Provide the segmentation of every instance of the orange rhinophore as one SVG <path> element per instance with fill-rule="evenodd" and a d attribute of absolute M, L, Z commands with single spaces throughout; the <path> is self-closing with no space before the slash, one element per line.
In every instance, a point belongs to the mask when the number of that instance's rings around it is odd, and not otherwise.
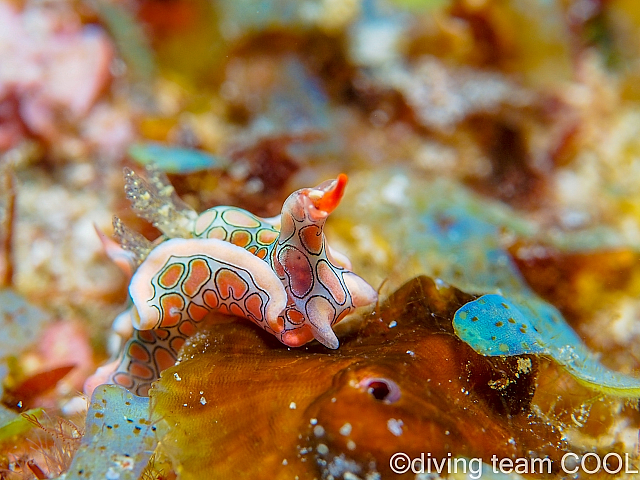
<path fill-rule="evenodd" d="M 341 173 L 336 180 L 332 181 L 329 188 L 324 193 L 315 203 L 316 208 L 329 214 L 337 207 L 344 193 L 348 179 L 347 175 Z M 315 188 L 319 190 L 319 187 Z"/>

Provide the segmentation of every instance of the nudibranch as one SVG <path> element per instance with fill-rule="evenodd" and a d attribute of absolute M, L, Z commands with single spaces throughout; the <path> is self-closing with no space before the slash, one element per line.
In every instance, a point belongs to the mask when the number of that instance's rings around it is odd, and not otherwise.
<path fill-rule="evenodd" d="M 263 219 L 237 207 L 220 206 L 209 209 L 196 217 L 191 224 L 191 238 L 172 238 L 155 245 L 137 268 L 131 279 L 129 291 L 133 304 L 129 314 L 134 328 L 133 335 L 125 345 L 121 359 L 95 375 L 88 383 L 94 385 L 107 378 L 139 395 L 146 395 L 151 384 L 165 368 L 174 365 L 179 350 L 210 311 L 247 318 L 275 336 L 285 345 L 296 347 L 315 339 L 330 349 L 338 348 L 340 342 L 331 328 L 357 308 L 375 303 L 378 293 L 364 280 L 351 271 L 348 259 L 328 247 L 324 233 L 324 225 L 329 215 L 340 203 L 347 181 L 346 175 L 341 174 L 337 179 L 325 182 L 313 188 L 305 188 L 292 193 L 284 203 L 280 218 Z"/>

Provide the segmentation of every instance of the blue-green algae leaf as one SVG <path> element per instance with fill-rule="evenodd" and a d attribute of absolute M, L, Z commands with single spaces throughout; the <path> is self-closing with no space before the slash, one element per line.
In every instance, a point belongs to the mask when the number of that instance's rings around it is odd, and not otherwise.
<path fill-rule="evenodd" d="M 549 353 L 540 336 L 526 316 L 503 297 L 495 294 L 489 294 L 466 304 L 456 312 L 453 322 L 454 329 L 459 338 L 466 342 L 477 352 L 487 356 Z"/>
<path fill-rule="evenodd" d="M 587 252 L 625 247 L 640 251 L 640 244 L 629 244 L 620 232 L 605 226 L 566 231 L 542 228 L 535 222 L 504 204 L 477 195 L 463 185 L 441 178 L 430 180 L 406 169 L 379 169 L 369 173 L 351 174 L 343 205 L 351 208 L 341 207 L 332 214 L 331 221 L 346 220 L 355 225 L 365 226 L 385 242 L 386 249 L 371 255 L 389 255 L 391 264 L 398 266 L 398 271 L 392 273 L 402 277 L 395 285 L 421 274 L 440 279 L 466 292 L 479 294 L 498 293 L 513 298 L 513 294 L 536 297 L 523 278 L 505 246 L 513 236 L 550 246 L 564 252 Z M 372 270 L 368 279 L 383 282 L 384 278 L 376 278 L 376 272 Z"/>
<path fill-rule="evenodd" d="M 163 172 L 175 174 L 183 174 L 212 169 L 224 169 L 228 165 L 220 158 L 200 150 L 169 146 L 154 142 L 148 142 L 146 143 L 138 143 L 131 146 L 128 151 L 129 155 L 138 163 L 142 165 L 154 164 Z"/>
<path fill-rule="evenodd" d="M 51 319 L 47 313 L 39 308 L 30 304 L 27 300 L 10 289 L 0 289 L 0 331 L 2 331 L 0 338 L 0 358 L 17 355 L 23 350 L 34 343 L 44 327 Z"/>
<path fill-rule="evenodd" d="M 568 252 L 585 252 L 623 246 L 640 250 L 640 245 L 625 245 L 623 236 L 608 228 L 585 229 L 573 232 L 548 231 L 505 205 L 477 196 L 462 185 L 441 179 L 430 181 L 406 170 L 395 169 L 354 176 L 343 203 L 357 208 L 338 210 L 332 216 L 333 221 L 345 215 L 353 224 L 366 226 L 370 236 L 376 235 L 385 242 L 393 263 L 398 266 L 397 275 L 405 282 L 409 276 L 427 275 L 454 286 L 465 292 L 482 295 L 484 305 L 477 300 L 460 308 L 454 318 L 454 327 L 458 335 L 481 355 L 506 355 L 533 354 L 549 356 L 562 365 L 579 382 L 601 392 L 624 397 L 640 397 L 640 380 L 605 369 L 571 328 L 557 309 L 537 296 L 528 286 L 505 247 L 510 236 L 537 240 Z M 500 321 L 504 323 L 503 328 L 494 325 Z"/>
<path fill-rule="evenodd" d="M 222 0 L 218 2 L 221 13 L 223 27 L 233 36 L 238 36 L 243 32 L 253 30 L 261 30 L 274 27 L 303 26 L 312 24 L 322 7 L 322 0 L 311 0 L 303 3 L 296 0 Z"/>
<path fill-rule="evenodd" d="M 487 356 L 533 354 L 547 355 L 561 365 L 579 382 L 589 387 L 612 395 L 624 397 L 640 397 L 640 379 L 609 370 L 600 363 L 562 317 L 559 311 L 544 301 L 534 298 L 520 298 L 516 303 L 498 294 L 488 294 L 464 305 L 454 315 L 453 326 L 457 335 L 478 353 Z"/>
<path fill-rule="evenodd" d="M 278 73 L 278 84 L 273 87 L 265 97 L 264 108 L 256 111 L 253 119 L 247 128 L 248 138 L 254 141 L 267 137 L 282 137 L 291 139 L 285 142 L 287 153 L 298 159 L 336 155 L 342 150 L 337 139 L 341 135 L 336 129 L 335 111 L 330 107 L 328 95 L 319 79 L 297 58 L 292 56 L 282 59 L 282 67 Z"/>
<path fill-rule="evenodd" d="M 283 59 L 280 85 L 273 89 L 266 105 L 265 111 L 259 113 L 251 126 L 252 132 L 262 135 L 291 134 L 299 134 L 312 131 L 328 131 L 332 124 L 327 96 L 320 81 L 310 73 L 303 63 L 294 57 Z"/>
<path fill-rule="evenodd" d="M 94 391 L 87 416 L 85 435 L 65 479 L 76 479 L 99 478 L 125 480 L 137 480 L 148 463 L 158 441 L 156 436 L 157 426 L 152 424 L 148 397 L 139 397 L 116 385 L 100 385 Z"/>

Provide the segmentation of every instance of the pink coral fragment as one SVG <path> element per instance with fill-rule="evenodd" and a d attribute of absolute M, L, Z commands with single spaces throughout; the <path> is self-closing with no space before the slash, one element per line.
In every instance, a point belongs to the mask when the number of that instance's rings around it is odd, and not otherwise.
<path fill-rule="evenodd" d="M 52 141 L 58 136 L 60 119 L 73 122 L 81 119 L 87 114 L 110 79 L 109 67 L 114 55 L 114 50 L 105 32 L 96 25 L 83 26 L 75 13 L 63 7 L 28 7 L 20 13 L 7 3 L 0 3 L 0 57 L 2 61 L 0 68 L 0 104 L 13 96 L 18 101 L 21 118 L 31 131 Z"/>

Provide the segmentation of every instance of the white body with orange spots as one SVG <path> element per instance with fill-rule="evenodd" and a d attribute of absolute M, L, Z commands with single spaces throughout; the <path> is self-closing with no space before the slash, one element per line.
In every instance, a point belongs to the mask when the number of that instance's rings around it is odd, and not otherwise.
<path fill-rule="evenodd" d="M 273 223 L 234 207 L 216 207 L 201 214 L 194 223 L 194 239 L 169 239 L 154 248 L 132 277 L 129 290 L 134 304 L 131 315 L 135 329 L 133 336 L 125 346 L 123 358 L 110 379 L 140 395 L 146 395 L 151 384 L 163 369 L 174 364 L 179 350 L 207 313 L 212 311 L 245 317 L 276 336 L 287 346 L 300 346 L 315 338 L 329 348 L 336 348 L 340 345 L 331 327 L 357 308 L 377 301 L 377 292 L 362 279 L 344 267 L 350 266 L 346 258 L 335 259 L 327 245 L 323 231 L 324 223 L 341 199 L 347 179 L 344 174 L 336 180 L 325 182 L 317 187 L 298 190 L 286 200 L 282 210 L 280 230 Z"/>

